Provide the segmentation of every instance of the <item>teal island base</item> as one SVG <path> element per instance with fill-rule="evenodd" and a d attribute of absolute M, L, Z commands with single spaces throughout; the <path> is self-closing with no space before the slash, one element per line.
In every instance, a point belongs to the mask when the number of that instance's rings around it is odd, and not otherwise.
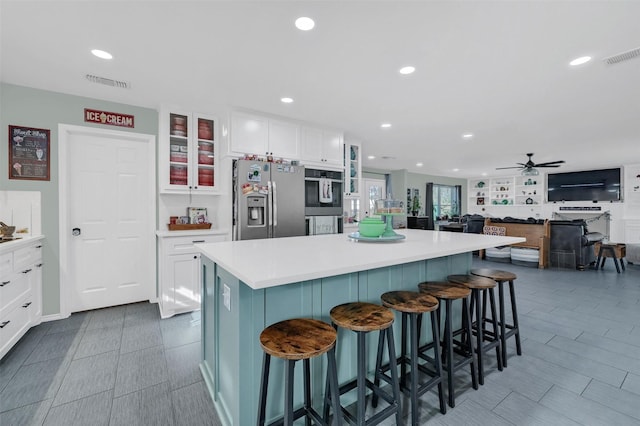
<path fill-rule="evenodd" d="M 308 317 L 330 322 L 329 312 L 336 305 L 356 301 L 380 303 L 380 295 L 391 290 L 417 290 L 417 284 L 424 281 L 445 281 L 448 274 L 467 274 L 471 267 L 472 253 L 463 253 L 392 266 L 350 273 L 254 290 L 206 256 L 202 256 L 203 270 L 202 325 L 203 358 L 201 370 L 216 409 L 224 425 L 244 426 L 256 423 L 257 409 L 263 353 L 259 341 L 259 335 L 265 327 L 282 320 L 299 317 Z M 355 333 L 339 330 L 336 350 L 339 380 L 341 384 L 356 377 L 356 344 Z M 268 395 L 267 420 L 276 418 L 283 413 L 284 362 L 272 357 Z M 314 406 L 321 408 L 326 370 L 324 357 L 312 359 L 312 387 Z M 367 342 L 369 371 L 374 369 L 377 333 L 371 333 Z M 302 367 L 297 367 L 295 384 L 296 407 L 302 404 Z M 400 321 L 397 315 L 394 330 L 397 349 L 400 341 Z M 346 394 L 340 402 L 348 404 L 350 395 Z"/>

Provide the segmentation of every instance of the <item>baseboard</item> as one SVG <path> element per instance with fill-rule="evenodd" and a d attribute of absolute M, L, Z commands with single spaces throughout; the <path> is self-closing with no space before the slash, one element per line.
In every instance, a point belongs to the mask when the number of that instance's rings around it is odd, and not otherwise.
<path fill-rule="evenodd" d="M 58 320 L 66 318 L 67 318 L 71 315 L 64 316 L 60 313 L 56 314 L 44 315 L 41 317 L 41 322 L 46 322 Z"/>

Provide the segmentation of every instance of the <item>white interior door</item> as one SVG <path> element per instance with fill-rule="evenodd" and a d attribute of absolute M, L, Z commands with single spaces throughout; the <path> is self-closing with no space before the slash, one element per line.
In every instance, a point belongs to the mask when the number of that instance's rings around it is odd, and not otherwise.
<path fill-rule="evenodd" d="M 384 199 L 386 196 L 386 184 L 385 180 L 379 179 L 364 179 L 364 191 L 362 195 L 362 201 L 361 201 L 363 208 L 364 216 L 370 216 L 374 215 L 375 209 L 375 201 L 379 199 Z"/>
<path fill-rule="evenodd" d="M 60 125 L 61 261 L 61 312 L 67 313 L 153 299 L 156 293 L 155 276 L 155 137 L 124 132 Z"/>

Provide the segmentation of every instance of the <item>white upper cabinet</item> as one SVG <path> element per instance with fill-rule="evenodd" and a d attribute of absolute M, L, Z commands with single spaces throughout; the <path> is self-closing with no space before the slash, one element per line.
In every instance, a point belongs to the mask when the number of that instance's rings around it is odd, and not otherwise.
<path fill-rule="evenodd" d="M 299 147 L 299 138 L 300 128 L 298 125 L 291 123 L 269 119 L 268 124 L 269 131 L 268 140 L 268 148 L 265 152 L 275 157 L 290 159 L 296 159 L 300 158 Z"/>
<path fill-rule="evenodd" d="M 343 137 L 341 133 L 313 128 L 303 127 L 301 131 L 301 158 L 304 164 L 309 166 L 328 167 L 328 166 L 339 169 L 343 168 Z"/>
<path fill-rule="evenodd" d="M 255 115 L 237 112 L 233 112 L 231 116 L 231 151 L 241 154 L 257 154 L 261 155 L 268 151 L 268 142 L 269 130 L 267 118 Z"/>
<path fill-rule="evenodd" d="M 287 160 L 300 160 L 304 165 L 339 170 L 343 169 L 343 134 L 337 131 L 302 125 L 300 123 L 241 111 L 232 111 L 230 123 L 231 123 L 230 152 L 233 156 L 241 156 L 246 154 L 266 157 L 281 158 Z"/>
<path fill-rule="evenodd" d="M 260 156 L 271 156 L 286 159 L 299 159 L 299 137 L 300 127 L 296 124 L 252 114 L 241 112 L 233 112 L 231 116 L 231 140 L 230 151 L 241 155 L 246 154 L 254 154 Z"/>

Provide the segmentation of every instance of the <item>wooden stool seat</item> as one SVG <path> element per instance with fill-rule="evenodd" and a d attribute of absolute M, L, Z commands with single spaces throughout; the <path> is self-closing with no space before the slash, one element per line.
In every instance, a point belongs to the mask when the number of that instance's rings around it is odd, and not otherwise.
<path fill-rule="evenodd" d="M 464 285 L 471 289 L 477 289 L 481 290 L 495 288 L 496 286 L 495 280 L 479 276 L 471 275 L 449 275 L 447 278 L 450 282 Z"/>
<path fill-rule="evenodd" d="M 336 306 L 330 310 L 330 314 L 331 320 L 337 325 L 348 330 L 367 332 L 386 329 L 392 325 L 394 320 L 394 315 L 392 311 L 385 307 L 371 303 L 361 302 L 352 302 Z"/>
<path fill-rule="evenodd" d="M 328 324 L 322 321 L 306 318 L 298 318 L 279 322 L 264 329 L 260 336 L 260 343 L 264 351 L 270 355 L 282 359 L 295 360 L 308 359 L 321 355 L 325 353 L 335 346 L 337 335 L 335 329 Z"/>
<path fill-rule="evenodd" d="M 410 291 L 392 291 L 383 294 L 381 298 L 383 306 L 394 309 L 400 312 L 409 313 L 425 313 L 433 311 L 438 308 L 438 301 L 435 297 L 422 293 Z"/>
<path fill-rule="evenodd" d="M 334 424 L 342 426 L 342 419 L 339 401 L 339 389 L 335 351 L 337 332 L 331 325 L 318 320 L 307 318 L 296 318 L 278 322 L 264 329 L 260 335 L 260 343 L 264 352 L 259 397 L 257 420 L 257 426 L 265 426 L 271 360 L 272 356 L 283 359 L 284 367 L 284 412 L 282 417 L 271 422 L 269 426 L 281 425 L 286 426 L 292 426 L 297 419 L 304 417 L 307 425 L 314 423 L 323 426 L 331 425 L 329 414 L 328 397 L 325 397 L 325 407 L 323 416 L 314 409 L 311 399 L 311 358 L 326 354 L 327 360 L 327 370 L 325 395 L 330 395 L 332 399 L 331 404 L 334 414 Z M 303 394 L 304 402 L 302 407 L 294 410 L 294 398 L 295 364 L 301 360 L 303 364 Z M 272 390 L 278 390 L 272 386 Z"/>
<path fill-rule="evenodd" d="M 446 282 L 423 282 L 418 285 L 420 291 L 427 294 L 435 297 L 439 299 L 450 300 L 455 300 L 465 298 L 469 296 L 471 292 L 470 289 L 462 285 Z"/>
<path fill-rule="evenodd" d="M 472 275 L 489 278 L 495 281 L 509 281 L 517 279 L 516 274 L 508 271 L 494 269 L 484 268 L 477 269 L 472 269 L 471 272 Z"/>

